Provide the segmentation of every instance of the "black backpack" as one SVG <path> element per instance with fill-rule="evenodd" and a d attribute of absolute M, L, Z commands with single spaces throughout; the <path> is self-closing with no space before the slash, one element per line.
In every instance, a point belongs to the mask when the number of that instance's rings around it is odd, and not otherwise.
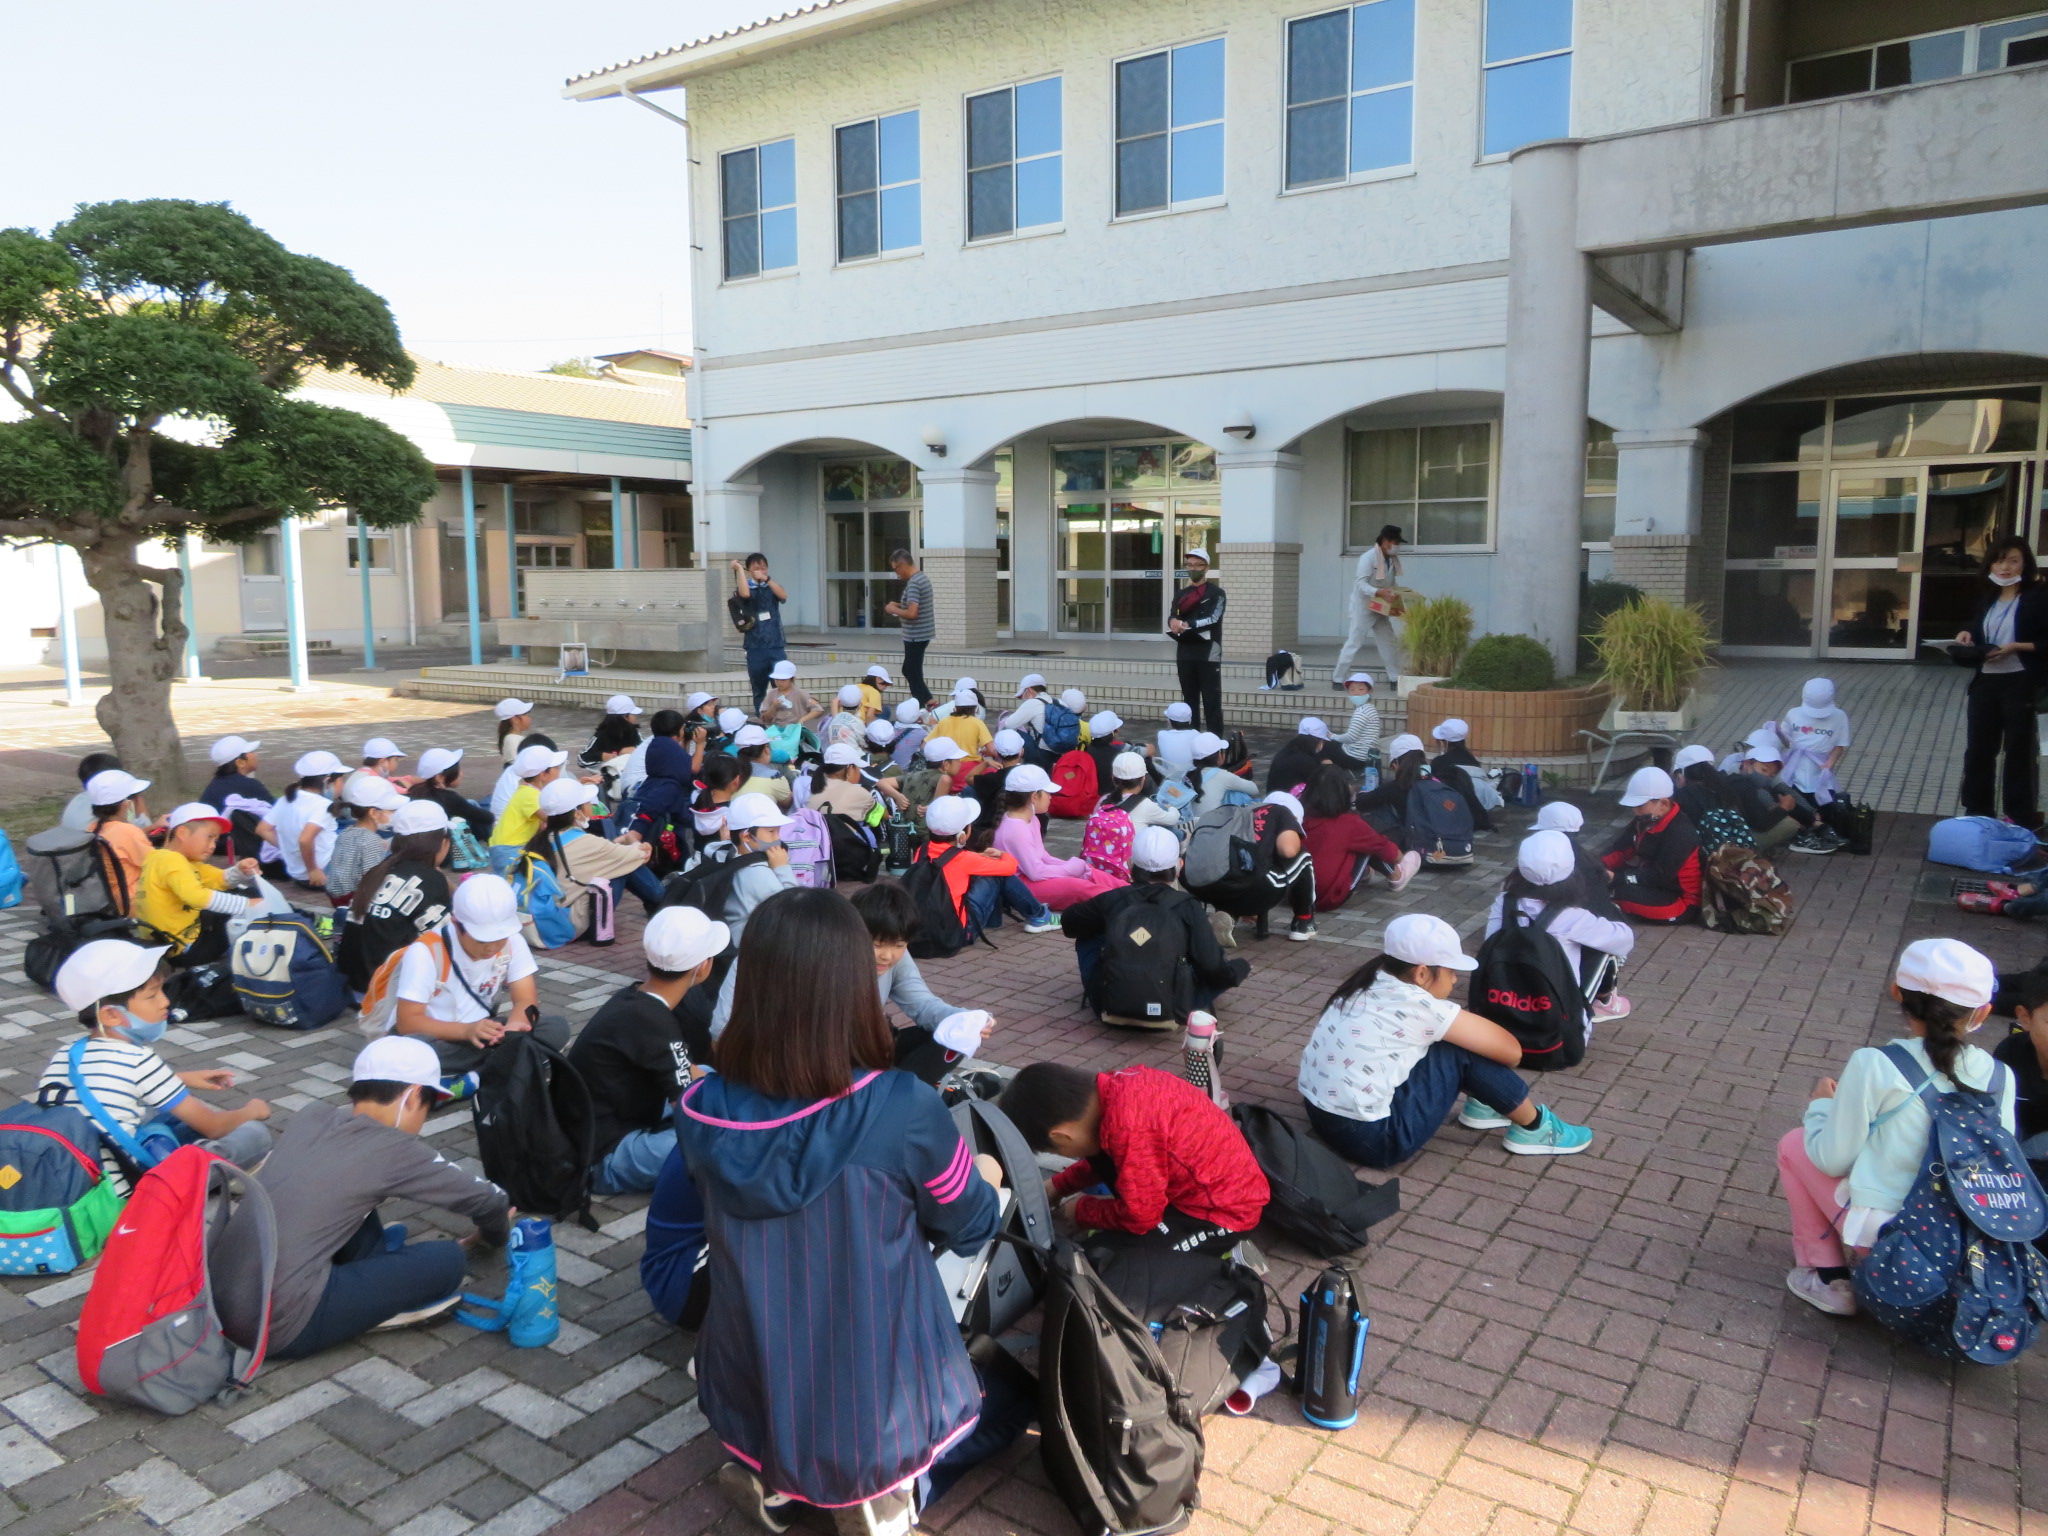
<path fill-rule="evenodd" d="M 138 925 L 130 918 L 108 916 L 92 918 L 58 918 L 50 921 L 44 930 L 29 940 L 23 952 L 23 970 L 26 978 L 45 991 L 54 991 L 54 976 L 73 951 L 90 941 L 105 938 L 118 938 L 140 943 Z"/>
<path fill-rule="evenodd" d="M 1410 788 L 1405 821 L 1411 835 L 1409 846 L 1423 853 L 1425 867 L 1459 866 L 1472 864 L 1474 823 L 1469 800 L 1458 789 L 1426 774 Z"/>
<path fill-rule="evenodd" d="M 1376 1186 L 1359 1179 L 1337 1154 L 1280 1115 L 1260 1105 L 1239 1102 L 1230 1111 L 1269 1184 L 1270 1196 L 1262 1221 L 1319 1259 L 1345 1256 L 1367 1246 L 1368 1227 L 1399 1212 L 1400 1180 L 1392 1178 Z"/>
<path fill-rule="evenodd" d="M 113 916 L 128 908 L 130 900 L 124 869 L 105 839 L 95 830 L 79 831 L 59 825 L 30 836 L 22 845 L 24 873 L 28 889 L 41 909 L 46 930 L 63 923 Z"/>
<path fill-rule="evenodd" d="M 1275 1343 L 1269 1325 L 1267 1292 L 1258 1275 L 1231 1256 L 1145 1247 L 1105 1246 L 1087 1251 L 1090 1264 L 1132 1315 L 1149 1326 L 1175 1381 L 1198 1415 L 1212 1414 L 1265 1359 Z"/>
<path fill-rule="evenodd" d="M 1179 1025 L 1182 998 L 1192 996 L 1192 979 L 1184 988 L 1182 978 L 1191 971 L 1183 924 L 1167 897 L 1181 894 L 1161 885 L 1125 901 L 1115 909 L 1107 925 L 1093 979 L 1098 1013 L 1139 1024 L 1151 1024 L 1164 1030 Z"/>
<path fill-rule="evenodd" d="M 526 1031 L 508 1032 L 484 1052 L 472 1109 L 483 1175 L 501 1188 L 523 1215 L 556 1219 L 576 1218 L 591 1231 L 597 1227 L 589 1209 L 591 1180 L 596 1161 L 594 1112 L 587 1083 L 567 1058 Z"/>
<path fill-rule="evenodd" d="M 965 918 L 955 904 L 944 874 L 947 865 L 962 850 L 954 846 L 934 857 L 928 842 L 916 852 L 902 883 L 917 907 L 917 925 L 908 946 L 909 955 L 918 960 L 951 958 L 978 939 L 994 948 L 969 912 Z"/>
<path fill-rule="evenodd" d="M 663 885 L 662 907 L 692 905 L 714 921 L 725 921 L 735 878 L 743 868 L 766 863 L 766 851 L 758 851 L 719 861 L 707 860 L 668 876 Z M 729 942 L 714 960 L 710 976 L 687 992 L 676 1011 L 683 1023 L 708 1036 L 717 1001 L 737 952 L 737 945 Z"/>
<path fill-rule="evenodd" d="M 1180 1384 L 1146 1322 L 1132 1315 L 1078 1247 L 1060 1240 L 1050 1263 L 1039 1358 L 1041 1458 L 1054 1489 L 1084 1532 L 1106 1536 L 1159 1536 L 1184 1529 L 1200 1502 L 1199 1483 L 1205 1448 L 1198 1407 Z"/>
<path fill-rule="evenodd" d="M 881 872 L 882 855 L 875 836 L 865 823 L 843 813 L 827 811 L 824 816 L 837 877 L 842 882 L 869 883 Z"/>
<path fill-rule="evenodd" d="M 993 1155 L 1002 1166 L 1005 1186 L 1014 1196 L 1003 1217 L 1001 1231 L 1013 1241 L 995 1241 L 987 1269 L 975 1294 L 968 1299 L 961 1325 L 966 1335 L 1002 1336 L 1039 1304 L 1053 1244 L 1053 1224 L 1043 1176 L 1021 1133 L 993 1101 L 965 1097 L 950 1110 L 971 1153 Z"/>
<path fill-rule="evenodd" d="M 1522 1069 L 1540 1071 L 1570 1068 L 1582 1062 L 1585 1049 L 1586 995 L 1559 941 L 1548 931 L 1560 908 L 1550 907 L 1534 919 L 1519 910 L 1519 903 L 1504 901 L 1503 925 L 1481 945 L 1468 987 L 1471 1011 L 1506 1028 L 1523 1046 Z"/>

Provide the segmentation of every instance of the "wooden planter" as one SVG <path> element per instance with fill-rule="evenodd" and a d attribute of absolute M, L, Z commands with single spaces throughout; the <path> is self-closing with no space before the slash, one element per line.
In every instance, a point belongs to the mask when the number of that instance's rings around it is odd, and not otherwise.
<path fill-rule="evenodd" d="M 1563 757 L 1584 752 L 1585 742 L 1579 731 L 1596 728 L 1609 705 L 1611 693 L 1603 683 L 1584 687 L 1524 692 L 1468 690 L 1431 685 L 1419 688 L 1407 699 L 1407 730 L 1418 735 L 1435 750 L 1429 731 L 1447 718 L 1462 718 L 1470 725 L 1469 749 L 1480 758 L 1508 761 Z"/>

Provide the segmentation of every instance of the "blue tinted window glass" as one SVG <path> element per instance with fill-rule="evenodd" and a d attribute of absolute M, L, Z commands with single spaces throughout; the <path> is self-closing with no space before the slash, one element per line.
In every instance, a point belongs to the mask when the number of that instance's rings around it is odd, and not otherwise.
<path fill-rule="evenodd" d="M 914 248 L 921 244 L 920 188 L 913 184 L 885 189 L 881 194 L 881 247 L 884 251 Z"/>
<path fill-rule="evenodd" d="M 842 194 L 873 189 L 876 184 L 876 125 L 870 121 L 847 126 L 837 131 L 837 189 Z"/>
<path fill-rule="evenodd" d="M 1062 80 L 1054 78 L 1020 86 L 1015 89 L 1016 152 L 1020 157 L 1054 153 L 1062 149 Z"/>
<path fill-rule="evenodd" d="M 1572 41 L 1572 0 L 1487 0 L 1485 31 L 1485 60 L 1489 63 L 1569 48 Z"/>
<path fill-rule="evenodd" d="M 1341 180 L 1346 174 L 1346 102 L 1342 98 L 1288 109 L 1287 184 L 1291 187 Z"/>
<path fill-rule="evenodd" d="M 782 207 L 795 203 L 794 158 L 794 140 L 786 139 L 761 146 L 759 151 L 760 205 L 764 208 Z"/>
<path fill-rule="evenodd" d="M 1007 165 L 973 171 L 969 174 L 969 239 L 981 239 L 1012 233 L 1016 226 L 1013 196 L 1012 168 Z"/>
<path fill-rule="evenodd" d="M 1959 76 L 1963 70 L 1965 32 L 1959 31 L 1913 40 L 1910 45 L 1911 80 L 1915 83 Z"/>
<path fill-rule="evenodd" d="M 1341 10 L 1289 23 L 1287 102 L 1298 105 L 1342 96 L 1348 88 L 1346 51 L 1349 28 L 1348 12 Z"/>
<path fill-rule="evenodd" d="M 881 183 L 885 185 L 919 179 L 919 115 L 915 110 L 881 118 L 878 125 L 880 142 L 879 159 Z"/>
<path fill-rule="evenodd" d="M 1118 139 L 1126 139 L 1163 130 L 1167 127 L 1168 56 L 1161 53 L 1117 64 L 1117 93 L 1116 114 Z"/>
<path fill-rule="evenodd" d="M 721 156 L 722 211 L 727 217 L 753 213 L 758 207 L 758 155 L 755 149 L 746 149 Z"/>
<path fill-rule="evenodd" d="M 1571 71 L 1570 55 L 1559 55 L 1486 71 L 1484 154 L 1503 154 L 1531 142 L 1569 135 Z"/>
<path fill-rule="evenodd" d="M 1402 87 L 1355 97 L 1352 102 L 1350 166 L 1353 173 L 1405 165 L 1412 162 L 1412 87 Z"/>
<path fill-rule="evenodd" d="M 1353 18 L 1351 90 L 1357 91 L 1409 82 L 1414 76 L 1413 0 L 1375 0 L 1354 9 Z"/>
<path fill-rule="evenodd" d="M 760 265 L 763 270 L 779 270 L 797 265 L 796 214 L 794 209 L 786 207 L 764 213 L 760 220 Z"/>
<path fill-rule="evenodd" d="M 1224 190 L 1223 151 L 1224 137 L 1221 123 L 1180 130 L 1172 135 L 1171 199 L 1176 203 L 1222 196 Z"/>
<path fill-rule="evenodd" d="M 973 170 L 1001 164 L 1011 159 L 1013 145 L 1011 92 L 1004 90 L 972 98 L 968 102 L 968 167 Z"/>
<path fill-rule="evenodd" d="M 1062 217 L 1062 159 L 1053 156 L 1019 163 L 1016 168 L 1015 202 L 1017 227 L 1024 228 L 1059 223 Z"/>
<path fill-rule="evenodd" d="M 1175 127 L 1219 119 L 1224 115 L 1224 42 L 1220 38 L 1172 50 L 1172 122 Z"/>

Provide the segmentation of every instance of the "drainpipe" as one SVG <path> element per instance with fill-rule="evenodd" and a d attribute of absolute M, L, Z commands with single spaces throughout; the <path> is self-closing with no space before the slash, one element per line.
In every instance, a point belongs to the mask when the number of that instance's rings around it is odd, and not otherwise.
<path fill-rule="evenodd" d="M 359 511 L 356 515 L 356 538 L 363 625 L 363 670 L 370 671 L 376 668 L 375 651 L 374 619 L 370 573 L 370 543 L 366 524 Z"/>
<path fill-rule="evenodd" d="M 197 635 L 196 598 L 193 585 L 193 570 L 190 556 L 191 536 L 185 533 L 178 539 L 178 556 L 182 578 L 181 611 L 187 630 L 184 652 L 182 681 L 196 683 L 206 681 L 202 673 Z"/>
<path fill-rule="evenodd" d="M 281 521 L 280 531 L 285 581 L 287 630 L 290 676 L 286 691 L 310 691 L 307 657 L 300 535 L 299 523 L 288 517 Z"/>
<path fill-rule="evenodd" d="M 471 468 L 466 465 L 461 467 L 460 478 L 463 509 L 468 633 L 471 666 L 481 666 L 481 654 L 476 503 L 474 482 Z"/>
<path fill-rule="evenodd" d="M 520 601 L 519 574 L 516 558 L 516 520 L 514 486 L 510 480 L 503 484 L 503 514 L 507 552 L 510 615 L 515 621 L 523 616 L 523 606 Z M 516 645 L 510 648 L 511 659 L 516 662 L 524 660 L 524 647 Z"/>

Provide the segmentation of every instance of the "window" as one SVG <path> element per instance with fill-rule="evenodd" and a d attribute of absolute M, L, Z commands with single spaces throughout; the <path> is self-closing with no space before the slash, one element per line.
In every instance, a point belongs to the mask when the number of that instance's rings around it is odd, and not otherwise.
<path fill-rule="evenodd" d="M 1979 26 L 1962 27 L 1792 61 L 1787 67 L 1787 101 L 1794 104 L 2000 69 L 2048 59 L 2048 12 Z"/>
<path fill-rule="evenodd" d="M 1614 534 L 1618 468 L 1618 452 L 1612 428 L 1590 419 L 1587 424 L 1586 469 L 1581 515 L 1581 543 L 1604 546 L 1610 545 Z"/>
<path fill-rule="evenodd" d="M 1572 0 L 1487 0 L 1484 39 L 1482 154 L 1489 157 L 1504 155 L 1525 144 L 1570 134 Z"/>
<path fill-rule="evenodd" d="M 725 279 L 746 279 L 766 272 L 793 268 L 797 265 L 795 200 L 794 139 L 784 139 L 760 146 L 726 153 L 720 156 L 722 238 Z"/>
<path fill-rule="evenodd" d="M 1361 549 L 1372 543 L 1381 526 L 1398 525 L 1416 547 L 1479 547 L 1489 543 L 1492 424 L 1482 422 L 1353 432 L 1350 436 L 1350 490 L 1348 544 Z"/>
<path fill-rule="evenodd" d="M 889 565 L 889 555 L 899 548 L 918 552 L 921 493 L 914 467 L 907 461 L 892 457 L 826 462 L 821 467 L 821 493 L 826 515 L 826 626 L 838 629 L 900 629 L 900 621 L 884 611 L 886 604 L 900 599 L 904 585 Z"/>
<path fill-rule="evenodd" d="M 891 252 L 913 250 L 921 246 L 919 114 L 914 110 L 840 127 L 836 132 L 838 258 L 842 262 L 858 261 Z"/>
<path fill-rule="evenodd" d="M 1414 56 L 1414 0 L 1373 0 L 1289 23 L 1286 185 L 1290 188 L 1321 185 L 1408 166 L 1412 161 L 1412 119 Z"/>
<path fill-rule="evenodd" d="M 1011 561 L 1015 466 L 1014 449 L 1006 447 L 997 451 L 993 460 L 993 468 L 998 477 L 996 492 L 997 614 L 997 628 L 999 635 L 1012 633 L 1012 576 Z"/>
<path fill-rule="evenodd" d="M 370 569 L 373 573 L 393 570 L 391 529 L 368 528 L 367 532 L 370 556 Z M 353 572 L 359 568 L 359 550 L 356 519 L 352 511 L 345 513 L 342 528 L 346 544 L 348 569 Z"/>
<path fill-rule="evenodd" d="M 975 241 L 1058 224 L 1062 217 L 1062 80 L 1053 78 L 975 96 L 967 99 L 968 171 L 968 238 Z"/>
<path fill-rule="evenodd" d="M 1221 533 L 1218 471 L 1213 448 L 1192 441 L 1148 440 L 1129 443 L 1053 447 L 1053 479 L 1055 514 L 1055 630 L 1072 634 L 1120 634 L 1162 638 L 1186 550 L 1200 547 L 1214 553 Z"/>
<path fill-rule="evenodd" d="M 1220 201 L 1223 195 L 1224 40 L 1217 38 L 1125 60 L 1116 64 L 1116 215 L 1121 216 Z"/>

